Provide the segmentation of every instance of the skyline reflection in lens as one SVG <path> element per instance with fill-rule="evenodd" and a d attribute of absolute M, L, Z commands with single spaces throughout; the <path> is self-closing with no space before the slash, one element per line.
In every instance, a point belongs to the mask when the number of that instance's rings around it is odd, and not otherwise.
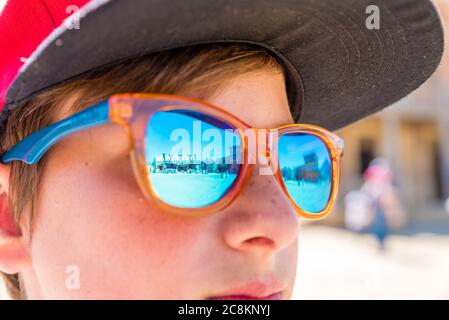
<path fill-rule="evenodd" d="M 310 213 L 319 213 L 326 208 L 331 193 L 332 181 L 332 175 L 331 160 L 329 152 L 325 144 L 319 137 L 306 133 L 287 133 L 280 137 L 278 144 L 278 154 L 279 164 L 284 183 L 290 196 L 300 208 Z"/>
<path fill-rule="evenodd" d="M 225 194 L 237 179 L 242 157 L 242 145 L 240 137 L 229 124 L 202 113 L 190 110 L 157 111 L 150 119 L 147 126 L 145 136 L 145 153 L 150 182 L 154 191 L 161 200 L 173 206 L 184 208 L 199 208 L 215 203 Z"/>

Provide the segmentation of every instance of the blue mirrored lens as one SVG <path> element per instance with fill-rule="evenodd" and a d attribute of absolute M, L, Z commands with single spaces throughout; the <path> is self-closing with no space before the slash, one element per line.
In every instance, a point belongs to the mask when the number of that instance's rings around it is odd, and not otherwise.
<path fill-rule="evenodd" d="M 208 115 L 189 110 L 176 110 L 172 111 L 156 112 L 149 121 L 146 129 L 145 142 L 146 148 L 145 153 L 150 182 L 155 192 L 161 200 L 173 206 L 184 208 L 199 208 L 213 204 L 223 197 L 236 180 L 242 163 L 242 145 L 240 137 L 229 124 Z"/>
<path fill-rule="evenodd" d="M 330 197 L 332 185 L 332 175 L 331 160 L 329 152 L 324 142 L 319 138 L 313 135 L 305 133 L 289 133 L 284 135 L 279 139 L 278 150 L 279 164 L 285 186 L 290 196 L 300 208 L 310 213 L 319 213 L 325 209 Z"/>

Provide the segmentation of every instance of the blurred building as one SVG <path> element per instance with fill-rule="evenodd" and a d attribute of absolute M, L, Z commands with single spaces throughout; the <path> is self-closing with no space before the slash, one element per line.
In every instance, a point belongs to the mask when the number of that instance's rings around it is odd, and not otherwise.
<path fill-rule="evenodd" d="M 339 130 L 338 134 L 344 138 L 346 147 L 343 162 L 340 198 L 340 205 L 343 196 L 352 190 L 359 188 L 362 182 L 362 173 L 372 159 L 381 156 L 391 160 L 396 176 L 396 183 L 405 208 L 409 214 L 410 220 L 415 221 L 423 219 L 438 219 L 444 217 L 443 200 L 449 196 L 449 54 L 447 48 L 441 66 L 435 75 L 423 86 L 413 94 L 391 107 L 372 116 Z M 434 0 L 445 22 L 446 34 L 446 46 L 449 42 L 449 0 Z M 336 219 L 341 219 L 341 204 L 337 209 Z"/>

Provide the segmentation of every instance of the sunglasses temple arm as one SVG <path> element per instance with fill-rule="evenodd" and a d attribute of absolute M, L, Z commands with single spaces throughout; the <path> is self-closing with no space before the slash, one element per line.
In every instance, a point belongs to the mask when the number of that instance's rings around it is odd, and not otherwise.
<path fill-rule="evenodd" d="M 53 124 L 28 136 L 17 144 L 10 150 L 5 153 L 0 161 L 5 164 L 15 160 L 23 161 L 28 164 L 36 164 L 49 148 L 66 136 L 89 128 L 108 123 L 109 121 L 109 106 L 108 101 L 104 101 L 76 114 Z"/>

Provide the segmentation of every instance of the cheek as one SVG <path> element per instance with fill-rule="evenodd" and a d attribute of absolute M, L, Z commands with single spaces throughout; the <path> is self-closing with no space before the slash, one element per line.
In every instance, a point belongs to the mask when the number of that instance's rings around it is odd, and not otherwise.
<path fill-rule="evenodd" d="M 158 293 L 158 297 L 178 289 L 184 275 L 181 268 L 199 270 L 197 263 L 202 260 L 194 254 L 199 253 L 204 243 L 200 230 L 207 230 L 208 219 L 190 219 L 173 216 L 160 211 L 156 206 L 144 199 L 134 179 L 129 160 L 123 156 L 123 159 L 100 165 L 83 161 L 71 161 L 69 165 L 59 166 L 50 164 L 42 176 L 36 208 L 36 215 L 33 227 L 32 250 L 33 266 L 47 297 L 130 297 L 134 294 L 151 298 L 151 292 Z M 66 284 L 69 274 L 65 272 L 74 267 L 80 272 L 80 290 L 68 290 Z"/>
<path fill-rule="evenodd" d="M 282 274 L 287 275 L 287 279 L 289 279 L 288 285 L 285 292 L 285 299 L 291 299 L 293 292 L 295 284 L 296 276 L 297 276 L 298 264 L 297 257 L 298 259 L 298 237 L 296 237 L 296 240 L 292 242 L 292 244 L 281 253 L 277 261 L 278 263 L 278 269 Z"/>

